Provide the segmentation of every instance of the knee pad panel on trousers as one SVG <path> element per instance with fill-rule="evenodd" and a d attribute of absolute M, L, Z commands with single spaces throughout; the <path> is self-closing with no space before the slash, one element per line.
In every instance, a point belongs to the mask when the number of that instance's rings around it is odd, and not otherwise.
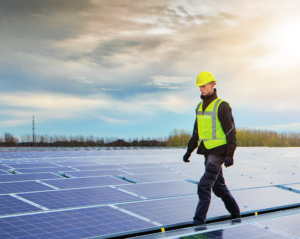
<path fill-rule="evenodd" d="M 222 198 L 229 194 L 230 192 L 226 185 L 217 185 L 219 186 L 215 186 L 214 185 L 213 190 L 214 193 L 217 197 Z"/>
<path fill-rule="evenodd" d="M 198 194 L 201 192 L 205 192 L 205 194 L 211 193 L 211 189 L 213 186 L 218 176 L 220 170 L 221 169 L 212 164 L 208 163 L 206 166 L 206 169 L 204 174 L 200 180 L 198 186 Z"/>

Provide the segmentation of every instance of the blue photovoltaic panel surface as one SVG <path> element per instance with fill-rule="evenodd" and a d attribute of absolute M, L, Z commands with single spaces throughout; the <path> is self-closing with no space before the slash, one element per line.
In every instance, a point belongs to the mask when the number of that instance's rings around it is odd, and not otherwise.
<path fill-rule="evenodd" d="M 180 197 L 163 199 L 130 203 L 122 204 L 116 206 L 127 210 L 152 220 L 160 223 L 164 225 L 170 225 L 178 223 L 185 223 L 193 221 L 193 215 L 194 217 L 196 207 L 198 203 L 198 196 L 183 196 L 185 197 Z M 229 212 L 225 209 L 224 202 L 217 198 L 213 197 L 212 198 L 210 206 L 207 217 L 207 220 L 215 219 L 219 217 L 229 216 Z M 247 209 L 241 208 L 241 213 L 248 211 Z"/>
<path fill-rule="evenodd" d="M 11 168 L 4 165 L 0 165 L 0 169 L 2 170 L 6 170 L 5 171 Z"/>
<path fill-rule="evenodd" d="M 285 190 L 275 187 L 264 187 L 266 188 L 261 188 L 249 189 L 233 191 L 231 192 L 238 204 L 246 206 L 250 209 L 259 210 L 270 208 L 274 208 L 291 205 L 300 204 L 300 194 Z"/>
<path fill-rule="evenodd" d="M 16 171 L 23 173 L 31 173 L 46 172 L 50 172 L 57 173 L 61 171 L 77 171 L 71 168 L 65 167 L 54 167 L 52 168 L 38 168 L 22 169 L 16 169 Z"/>
<path fill-rule="evenodd" d="M 53 188 L 47 186 L 37 182 L 33 181 L 29 181 L 25 182 L 14 182 L 4 183 L 0 183 L 0 194 L 16 193 L 25 192 L 43 191 L 48 190 L 53 190 Z"/>
<path fill-rule="evenodd" d="M 69 162 L 59 162 L 55 163 L 58 164 L 62 166 L 69 166 L 73 167 L 78 166 L 99 166 L 100 164 L 101 163 L 91 162 L 93 161 L 89 162 L 91 161 L 83 162 L 75 162 L 71 161 Z"/>
<path fill-rule="evenodd" d="M 24 163 L 22 164 L 5 164 L 8 166 L 12 168 L 18 169 L 25 168 L 23 169 L 28 168 L 48 168 L 59 167 L 51 163 Z"/>
<path fill-rule="evenodd" d="M 140 168 L 128 169 L 124 169 L 122 170 L 133 174 L 156 173 L 164 173 L 177 172 L 177 171 L 163 167 L 157 167 L 153 168 Z"/>
<path fill-rule="evenodd" d="M 18 199 L 8 195 L 1 195 L 0 198 L 0 215 L 12 214 L 29 212 L 40 211 L 42 210 L 32 205 L 22 201 Z M 1 235 L 0 237 L 1 239 Z"/>
<path fill-rule="evenodd" d="M 0 175 L 0 182 L 9 182 L 26 181 L 38 180 L 47 179 L 55 179 L 62 178 L 61 176 L 51 173 L 37 173 L 35 174 L 18 174 L 4 175 Z"/>
<path fill-rule="evenodd" d="M 173 182 L 169 182 L 153 183 L 137 184 L 125 186 L 119 186 L 118 188 L 124 189 L 125 190 L 147 198 L 158 198 L 176 196 L 187 195 L 196 194 L 197 192 L 197 186 L 194 184 L 183 181 L 177 181 Z"/>
<path fill-rule="evenodd" d="M 120 166 L 114 165 L 99 165 L 95 166 L 79 166 L 73 167 L 79 170 L 85 171 L 88 170 L 102 170 L 117 169 L 123 169 L 125 168 Z"/>
<path fill-rule="evenodd" d="M 131 184 L 127 182 L 110 176 L 102 176 L 100 177 L 96 177 L 76 178 L 65 179 L 51 180 L 44 180 L 42 181 L 46 183 L 61 189 L 80 188 L 98 186 L 118 185 L 127 184 Z"/>
<path fill-rule="evenodd" d="M 271 229 L 273 229 L 290 235 L 296 238 L 300 238 L 300 232 L 299 228 L 300 214 L 294 214 L 296 215 L 291 215 L 289 216 L 272 219 L 260 222 L 257 222 L 260 224 Z"/>
<path fill-rule="evenodd" d="M 108 187 L 91 188 L 77 189 L 56 191 L 31 193 L 17 194 L 20 196 L 31 201 L 50 209 L 57 209 L 73 207 L 93 205 L 114 203 L 121 202 L 141 200 L 141 199 L 137 197 L 115 189 Z"/>
<path fill-rule="evenodd" d="M 134 163 L 136 164 L 121 164 L 121 166 L 128 168 L 147 168 L 151 167 L 149 168 L 158 167 L 165 167 L 164 165 L 157 163 L 142 163 L 138 164 Z"/>
<path fill-rule="evenodd" d="M 10 175 L 11 173 L 1 170 L 0 171 L 0 175 Z"/>
<path fill-rule="evenodd" d="M 148 174 L 130 175 L 125 175 L 125 178 L 134 180 L 135 181 L 143 183 L 148 182 L 154 182 L 173 181 L 183 181 L 189 179 L 191 179 L 191 177 L 184 176 L 177 173 L 160 173 L 158 174 Z"/>
<path fill-rule="evenodd" d="M 202 233 L 190 236 L 180 237 L 180 239 L 234 239 L 248 239 L 252 238 L 267 239 L 285 239 L 290 238 L 290 237 L 282 235 L 272 231 L 257 226 L 252 224 L 248 224 L 244 225 L 228 228 Z"/>
<path fill-rule="evenodd" d="M 128 174 L 124 172 L 119 170 L 94 170 L 92 171 L 81 171 L 67 172 L 64 174 L 69 175 L 75 177 L 85 177 L 102 176 L 114 176 L 122 174 Z"/>
<path fill-rule="evenodd" d="M 56 212 L 51 212 L 32 215 L 28 215 L 5 218 L 0 218 L 0 238 L 40 238 L 38 239 L 45 238 L 76 239 L 89 238 L 100 236 L 105 236 L 111 234 L 115 234 L 128 232 L 155 227 L 155 225 L 130 215 L 107 206 L 88 208 Z"/>

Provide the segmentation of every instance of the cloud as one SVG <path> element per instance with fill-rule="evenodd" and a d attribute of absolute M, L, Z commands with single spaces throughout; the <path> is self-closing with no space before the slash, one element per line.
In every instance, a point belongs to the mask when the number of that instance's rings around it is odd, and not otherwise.
<path fill-rule="evenodd" d="M 158 76 L 154 76 L 148 77 L 152 80 L 149 82 L 141 84 L 144 85 L 151 85 L 159 88 L 174 89 L 178 89 L 183 87 L 183 85 L 190 81 L 192 81 L 195 79 L 191 77 L 185 77 L 167 76 L 160 75 Z M 179 85 L 181 86 L 178 86 Z"/>
<path fill-rule="evenodd" d="M 154 93 L 141 95 L 129 96 L 124 100 L 119 100 L 107 94 L 95 95 L 85 97 L 81 97 L 69 95 L 42 93 L 29 93 L 19 92 L 14 94 L 10 93 L 4 93 L 0 95 L 0 106 L 8 108 L 0 110 L 0 114 L 10 118 L 12 120 L 3 121 L 2 124 L 18 125 L 23 123 L 26 124 L 33 114 L 38 118 L 40 122 L 46 122 L 55 119 L 85 119 L 94 118 L 117 124 L 138 122 L 146 116 L 154 116 L 166 111 L 174 113 L 180 113 L 194 109 L 196 104 L 191 104 L 192 100 L 187 92 L 181 95 L 175 94 Z M 122 114 L 122 119 L 119 118 Z"/>

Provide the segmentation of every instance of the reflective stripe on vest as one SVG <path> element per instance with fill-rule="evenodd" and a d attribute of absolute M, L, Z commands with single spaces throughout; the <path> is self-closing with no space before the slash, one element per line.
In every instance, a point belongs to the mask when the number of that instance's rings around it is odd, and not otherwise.
<path fill-rule="evenodd" d="M 211 103 L 206 109 L 203 114 L 202 107 L 203 102 L 199 103 L 197 109 L 196 109 L 198 128 L 198 134 L 199 138 L 198 145 L 199 146 L 202 140 L 203 140 L 205 147 L 208 149 L 214 148 L 221 145 L 227 144 L 226 137 L 226 136 L 221 126 L 221 124 L 218 118 L 218 109 L 219 105 L 223 102 L 223 100 L 219 98 L 218 98 L 212 102 Z M 200 124 L 204 124 L 209 127 L 203 129 L 203 125 Z"/>

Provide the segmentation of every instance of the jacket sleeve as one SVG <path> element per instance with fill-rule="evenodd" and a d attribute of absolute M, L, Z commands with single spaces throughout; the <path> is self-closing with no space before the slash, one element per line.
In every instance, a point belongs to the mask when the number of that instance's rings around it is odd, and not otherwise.
<path fill-rule="evenodd" d="M 226 157 L 233 157 L 234 153 L 236 149 L 236 130 L 234 120 L 231 109 L 227 102 L 222 102 L 219 107 L 218 116 L 223 130 L 226 135 L 227 144 L 226 145 Z"/>
<path fill-rule="evenodd" d="M 198 118 L 196 118 L 193 131 L 192 136 L 188 144 L 188 147 L 187 152 L 193 153 L 191 152 L 193 152 L 196 147 L 197 149 L 199 137 L 198 134 L 197 129 L 198 131 L 197 119 Z"/>

